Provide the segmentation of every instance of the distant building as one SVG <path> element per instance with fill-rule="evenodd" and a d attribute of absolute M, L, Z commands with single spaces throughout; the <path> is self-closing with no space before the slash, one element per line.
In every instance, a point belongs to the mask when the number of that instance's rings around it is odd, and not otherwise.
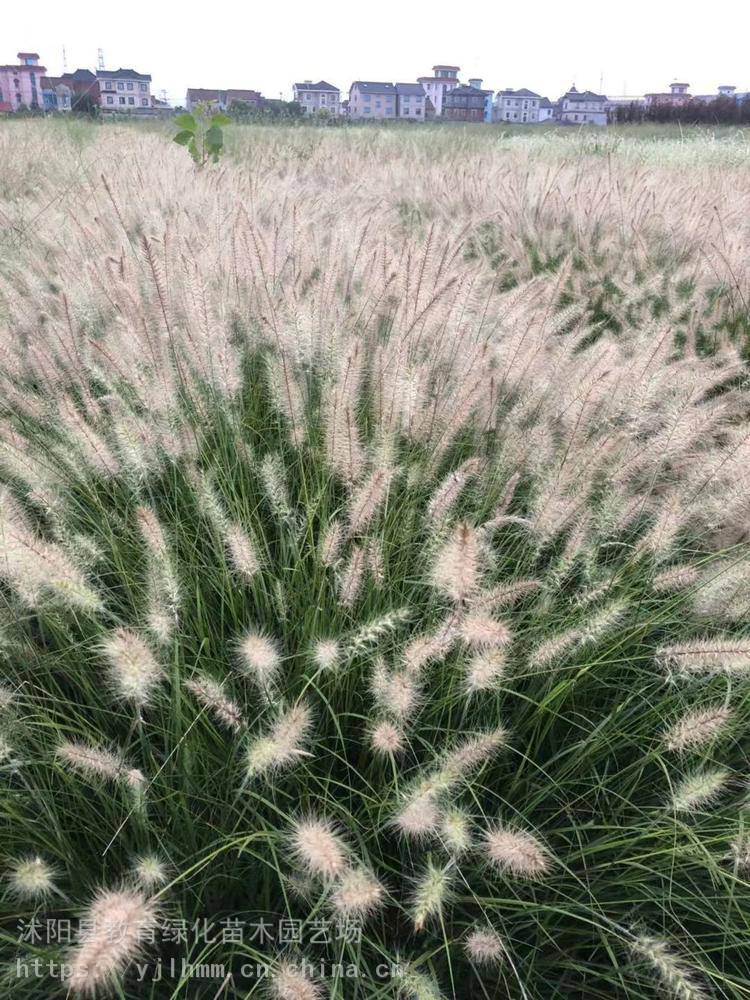
<path fill-rule="evenodd" d="M 426 95 L 421 83 L 396 83 L 396 118 L 423 122 L 425 118 Z"/>
<path fill-rule="evenodd" d="M 100 100 L 100 95 L 99 84 L 94 73 L 86 69 L 79 68 L 74 71 L 64 73 L 58 78 L 62 84 L 70 88 L 71 92 L 71 100 L 74 104 L 76 99 L 85 96 L 90 97 L 94 103 L 99 104 Z"/>
<path fill-rule="evenodd" d="M 150 89 L 152 75 L 139 73 L 132 69 L 121 68 L 113 71 L 97 70 L 97 82 L 99 86 L 101 108 L 105 111 L 130 112 L 150 108 L 152 103 Z"/>
<path fill-rule="evenodd" d="M 459 85 L 458 76 L 461 67 L 439 64 L 432 67 L 433 76 L 423 76 L 418 79 L 431 103 L 434 117 L 440 117 L 443 112 L 443 103 L 445 94 Z"/>
<path fill-rule="evenodd" d="M 494 94 L 492 90 L 482 89 L 482 78 L 469 78 L 468 85 L 482 91 L 485 96 L 484 111 L 484 121 L 488 123 L 492 121 L 493 113 L 493 98 Z"/>
<path fill-rule="evenodd" d="M 22 108 L 43 109 L 42 77 L 46 74 L 46 68 L 39 64 L 39 57 L 38 53 L 20 52 L 17 54 L 18 64 L 0 65 L 0 107 L 6 111 L 16 111 Z"/>
<path fill-rule="evenodd" d="M 307 116 L 313 115 L 322 109 L 328 110 L 331 115 L 338 116 L 341 112 L 340 89 L 322 80 L 316 83 L 308 80 L 301 83 L 294 83 L 293 88 L 293 99 L 300 104 L 303 114 Z"/>
<path fill-rule="evenodd" d="M 555 105 L 546 97 L 544 97 L 540 100 L 538 112 L 538 119 L 540 123 L 552 120 L 555 112 Z"/>
<path fill-rule="evenodd" d="M 579 92 L 575 87 L 571 87 L 569 91 L 559 100 L 559 120 L 564 124 L 583 124 L 606 125 L 608 120 L 608 102 L 606 96 L 589 91 Z"/>
<path fill-rule="evenodd" d="M 248 89 L 231 89 L 221 90 L 217 89 L 187 88 L 185 107 L 187 111 L 192 111 L 198 105 L 206 105 L 217 110 L 226 111 L 234 102 L 242 102 L 256 108 L 262 104 L 263 99 L 259 91 Z"/>
<path fill-rule="evenodd" d="M 386 82 L 354 81 L 350 89 L 349 96 L 349 114 L 352 119 L 366 120 L 381 119 L 396 119 L 396 87 L 391 83 Z"/>
<path fill-rule="evenodd" d="M 443 118 L 450 121 L 481 122 L 485 121 L 485 105 L 487 93 L 483 90 L 470 85 L 459 85 L 446 92 L 443 98 L 442 113 Z"/>
<path fill-rule="evenodd" d="M 644 98 L 646 107 L 652 107 L 657 105 L 669 107 L 683 107 L 689 103 L 692 99 L 689 93 L 689 88 L 690 84 L 679 82 L 670 83 L 670 92 L 648 93 Z"/>
<path fill-rule="evenodd" d="M 67 112 L 71 110 L 74 93 L 72 86 L 64 82 L 61 78 L 44 76 L 41 80 L 44 108 L 45 112 Z"/>
<path fill-rule="evenodd" d="M 733 101 L 737 101 L 736 87 L 731 85 L 720 85 L 716 94 L 704 95 L 695 95 L 692 100 L 704 103 L 710 103 L 716 100 L 721 99 Z"/>
<path fill-rule="evenodd" d="M 496 121 L 518 124 L 537 123 L 540 119 L 539 115 L 541 102 L 545 99 L 538 94 L 526 88 L 517 90 L 509 89 L 498 91 L 495 101 L 495 111 L 494 116 Z"/>

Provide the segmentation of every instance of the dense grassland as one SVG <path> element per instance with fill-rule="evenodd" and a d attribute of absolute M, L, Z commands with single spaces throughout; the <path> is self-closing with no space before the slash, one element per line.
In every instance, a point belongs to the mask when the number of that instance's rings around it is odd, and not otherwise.
<path fill-rule="evenodd" d="M 583 1000 L 750 998 L 750 731 L 750 385 L 750 146 L 743 132 L 506 132 L 492 128 L 234 128 L 223 163 L 198 171 L 164 128 L 25 121 L 0 123 L 0 691 L 0 996 L 31 1000 L 77 994 L 131 998 Z"/>

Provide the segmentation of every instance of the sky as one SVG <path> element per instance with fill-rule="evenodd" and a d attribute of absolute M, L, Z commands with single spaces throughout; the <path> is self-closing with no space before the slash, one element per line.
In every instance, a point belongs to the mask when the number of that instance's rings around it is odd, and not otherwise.
<path fill-rule="evenodd" d="M 6 3 L 0 18 L 0 64 L 15 62 L 17 51 L 37 51 L 51 76 L 63 72 L 63 45 L 69 71 L 80 66 L 96 69 L 98 48 L 103 50 L 105 69 L 127 67 L 151 74 L 154 94 L 164 90 L 172 104 L 183 104 L 186 87 L 258 89 L 266 96 L 290 98 L 293 82 L 324 79 L 346 92 L 354 79 L 407 82 L 429 73 L 436 62 L 461 66 L 460 78 L 481 77 L 487 89 L 527 87 L 555 100 L 572 85 L 616 95 L 663 91 L 675 78 L 691 83 L 691 93 L 715 93 L 719 84 L 731 84 L 750 92 L 750 1 L 724 0 L 716 9 L 660 0 L 635 0 L 614 6 L 598 0 L 536 0 L 522 4 L 481 0 L 385 0 L 363 4 L 348 0 L 260 0 L 239 4 L 164 0 L 147 4 L 137 0 L 116 4 L 78 0 L 74 4 L 39 0 L 32 4 Z"/>

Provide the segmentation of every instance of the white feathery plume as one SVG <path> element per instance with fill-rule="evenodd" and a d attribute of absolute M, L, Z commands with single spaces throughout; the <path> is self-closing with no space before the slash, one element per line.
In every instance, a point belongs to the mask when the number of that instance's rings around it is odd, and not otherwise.
<path fill-rule="evenodd" d="M 631 942 L 631 948 L 635 955 L 646 961 L 658 976 L 663 986 L 667 990 L 678 1000 L 705 1000 L 709 996 L 696 977 L 695 972 L 682 958 L 675 954 L 667 942 L 652 935 L 640 934 Z"/>
<path fill-rule="evenodd" d="M 656 652 L 657 661 L 665 668 L 686 676 L 703 673 L 712 674 L 746 674 L 750 669 L 750 647 L 730 637 L 719 637 L 714 639 L 698 639 L 661 647 Z"/>
<path fill-rule="evenodd" d="M 699 573 L 695 567 L 688 565 L 678 565 L 667 568 L 656 575 L 653 581 L 653 589 L 660 593 L 681 590 L 694 585 L 699 580 Z"/>
<path fill-rule="evenodd" d="M 725 769 L 718 768 L 710 770 L 695 771 L 685 776 L 675 787 L 672 794 L 671 807 L 675 812 L 691 812 L 714 801 L 725 789 L 730 779 L 730 773 Z"/>
<path fill-rule="evenodd" d="M 543 875 L 549 871 L 550 865 L 549 853 L 540 840 L 528 832 L 497 824 L 489 829 L 484 836 L 485 850 L 491 862 L 502 872 L 516 877 L 533 878 Z"/>
<path fill-rule="evenodd" d="M 259 470 L 260 478 L 263 485 L 265 494 L 272 512 L 281 520 L 289 520 L 293 516 L 285 476 L 285 470 L 281 456 L 277 454 L 267 454 L 261 462 Z"/>
<path fill-rule="evenodd" d="M 490 927 L 483 927 L 472 930 L 467 937 L 465 943 L 465 951 L 467 956 L 474 964 L 490 966 L 499 964 L 505 959 L 507 951 L 503 940 L 497 932 Z"/>
<path fill-rule="evenodd" d="M 251 580 L 258 572 L 260 568 L 260 563 L 255 551 L 251 538 L 240 524 L 233 522 L 226 527 L 225 542 L 230 563 L 237 575 L 246 581 Z"/>
<path fill-rule="evenodd" d="M 444 520 L 456 503 L 461 493 L 470 479 L 479 474 L 483 462 L 477 457 L 466 461 L 456 470 L 448 474 L 438 487 L 427 505 L 427 520 L 438 524 Z"/>
<path fill-rule="evenodd" d="M 263 689 L 270 687 L 276 680 L 281 664 L 281 657 L 276 643 L 273 639 L 257 629 L 250 629 L 241 640 L 239 647 L 241 663 L 243 672 L 253 680 Z"/>
<path fill-rule="evenodd" d="M 385 714 L 389 714 L 402 721 L 415 711 L 419 703 L 420 693 L 414 678 L 410 675 L 403 671 L 389 672 L 382 660 L 378 660 L 374 666 L 371 686 L 372 692 L 380 710 Z"/>
<path fill-rule="evenodd" d="M 738 870 L 744 872 L 750 871 L 750 836 L 746 833 L 742 833 L 735 838 L 730 845 L 730 852 L 729 856 Z"/>
<path fill-rule="evenodd" d="M 208 711 L 223 725 L 234 732 L 238 732 L 242 728 L 243 720 L 241 708 L 225 694 L 222 684 L 204 674 L 199 674 L 194 677 L 185 681 L 185 686 L 202 706 Z"/>
<path fill-rule="evenodd" d="M 326 820 L 309 818 L 295 822 L 291 836 L 292 851 L 297 861 L 308 873 L 329 880 L 340 876 L 347 867 L 347 848 L 343 840 L 335 830 L 332 823 Z"/>
<path fill-rule="evenodd" d="M 148 854 L 137 858 L 133 865 L 133 875 L 139 885 L 146 890 L 150 890 L 167 882 L 168 876 L 168 870 L 166 864 L 156 855 Z"/>
<path fill-rule="evenodd" d="M 453 808 L 446 811 L 441 821 L 439 834 L 444 846 L 452 855 L 457 856 L 465 853 L 472 847 L 470 820 L 468 816 L 462 809 Z"/>
<path fill-rule="evenodd" d="M 418 879 L 414 889 L 412 903 L 412 917 L 415 931 L 423 930 L 428 920 L 441 914 L 444 905 L 449 899 L 452 880 L 451 864 L 439 869 L 430 860 L 425 870 Z"/>
<path fill-rule="evenodd" d="M 88 909 L 77 942 L 68 957 L 68 975 L 66 982 L 70 992 L 93 994 L 100 989 L 111 985 L 115 979 L 123 973 L 129 964 L 141 954 L 144 942 L 157 926 L 157 909 L 138 889 L 123 889 L 118 891 L 101 890 Z"/>
<path fill-rule="evenodd" d="M 511 632 L 506 624 L 490 617 L 476 613 L 471 613 L 464 617 L 458 625 L 458 631 L 463 642 L 475 649 L 482 649 L 490 647 L 498 648 L 508 645 L 511 640 Z"/>
<path fill-rule="evenodd" d="M 406 671 L 411 674 L 418 674 L 423 667 L 432 662 L 443 659 L 450 651 L 457 639 L 458 632 L 453 620 L 443 623 L 435 632 L 419 636 L 412 640 L 404 649 L 403 660 Z"/>
<path fill-rule="evenodd" d="M 247 777 L 253 778 L 259 775 L 285 768 L 297 762 L 301 757 L 312 756 L 303 746 L 312 726 L 312 713 L 305 704 L 297 704 L 280 715 L 265 735 L 257 737 L 250 743 L 246 757 Z"/>
<path fill-rule="evenodd" d="M 343 606 L 351 609 L 356 602 L 362 585 L 364 575 L 366 559 L 366 549 L 356 544 L 351 551 L 349 560 L 342 570 L 339 586 L 340 599 Z"/>
<path fill-rule="evenodd" d="M 101 645 L 102 651 L 110 665 L 110 673 L 114 688 L 119 697 L 141 708 L 149 702 L 154 690 L 164 677 L 163 669 L 144 640 L 134 632 L 124 628 L 118 628 L 106 636 Z"/>
<path fill-rule="evenodd" d="M 439 551 L 431 569 L 431 581 L 434 587 L 453 601 L 460 604 L 472 595 L 477 588 L 480 574 L 479 559 L 480 549 L 476 531 L 464 521 L 457 525 L 448 541 Z"/>
<path fill-rule="evenodd" d="M 324 566 L 331 567 L 335 564 L 339 556 L 340 550 L 344 540 L 344 532 L 343 525 L 338 521 L 332 521 L 328 526 L 322 538 L 320 549 L 320 559 Z"/>
<path fill-rule="evenodd" d="M 681 752 L 705 745 L 715 739 L 723 730 L 733 717 L 733 712 L 727 706 L 715 706 L 708 709 L 689 712 L 671 726 L 669 730 L 664 734 L 663 739 L 665 746 L 668 750 Z"/>
<path fill-rule="evenodd" d="M 53 868 L 37 855 L 9 860 L 8 865 L 7 878 L 10 890 L 14 897 L 23 900 L 43 899 L 56 892 L 55 879 L 56 874 Z"/>
<path fill-rule="evenodd" d="M 368 916 L 381 906 L 384 901 L 385 891 L 378 879 L 369 871 L 361 867 L 355 867 L 347 870 L 338 878 L 330 898 L 331 905 L 334 910 L 341 918 L 362 919 Z"/>
<path fill-rule="evenodd" d="M 309 977 L 304 967 L 299 967 L 289 960 L 284 960 L 279 962 L 271 981 L 274 1000 L 322 1000 L 324 993 L 323 986 Z"/>
<path fill-rule="evenodd" d="M 104 749 L 92 746 L 82 742 L 65 741 L 56 748 L 56 754 L 59 759 L 83 776 L 92 779 L 101 779 L 115 782 L 121 781 L 136 791 L 141 791 L 145 784 L 146 779 L 140 770 L 129 767 L 122 757 Z"/>
<path fill-rule="evenodd" d="M 397 469 L 387 466 L 375 470 L 354 493 L 350 501 L 348 521 L 348 536 L 360 535 L 369 526 L 385 499 Z"/>
<path fill-rule="evenodd" d="M 404 748 L 405 741 L 403 732 L 392 723 L 388 721 L 381 721 L 372 728 L 370 735 L 370 743 L 374 751 L 387 756 L 399 754 Z"/>
<path fill-rule="evenodd" d="M 465 687 L 468 694 L 489 690 L 493 688 L 502 677 L 505 671 L 506 661 L 505 653 L 497 648 L 477 652 L 472 658 L 466 668 Z"/>
<path fill-rule="evenodd" d="M 335 670 L 339 663 L 341 658 L 341 650 L 339 642 L 334 639 L 322 639 L 315 642 L 312 652 L 313 659 L 318 669 L 325 671 Z"/>

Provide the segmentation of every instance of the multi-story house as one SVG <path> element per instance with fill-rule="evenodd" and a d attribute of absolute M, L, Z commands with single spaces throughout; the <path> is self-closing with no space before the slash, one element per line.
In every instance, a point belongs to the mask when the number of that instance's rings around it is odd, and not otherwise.
<path fill-rule="evenodd" d="M 445 94 L 459 85 L 458 76 L 461 67 L 439 64 L 432 67 L 433 76 L 418 77 L 418 81 L 422 86 L 432 106 L 432 114 L 436 117 L 440 117 L 443 112 L 443 103 Z"/>
<path fill-rule="evenodd" d="M 540 119 L 539 115 L 541 102 L 546 99 L 528 89 L 523 88 L 518 90 L 508 89 L 498 91 L 495 101 L 494 117 L 496 121 L 518 124 L 537 123 Z"/>
<path fill-rule="evenodd" d="M 198 105 L 205 105 L 215 110 L 226 111 L 236 102 L 241 102 L 255 108 L 260 107 L 263 101 L 260 92 L 250 89 L 230 89 L 222 90 L 218 89 L 188 88 L 186 94 L 185 109 L 190 112 Z"/>
<path fill-rule="evenodd" d="M 43 109 L 43 94 L 41 81 L 46 72 L 46 68 L 39 64 L 39 57 L 38 53 L 21 52 L 17 53 L 18 64 L 0 65 L 0 105 L 6 111 L 14 111 L 24 108 Z"/>
<path fill-rule="evenodd" d="M 390 82 L 354 81 L 351 86 L 349 94 L 349 115 L 351 119 L 367 120 L 394 119 L 396 115 L 396 87 Z"/>
<path fill-rule="evenodd" d="M 606 96 L 587 91 L 579 92 L 575 87 L 571 87 L 569 91 L 559 100 L 559 120 L 565 124 L 592 124 L 602 126 L 608 123 L 608 102 Z"/>
<path fill-rule="evenodd" d="M 141 109 L 150 108 L 152 103 L 150 89 L 152 75 L 139 73 L 132 69 L 121 68 L 113 71 L 97 70 L 97 78 L 100 94 L 100 105 L 104 111 L 123 112 L 134 112 Z"/>
<path fill-rule="evenodd" d="M 340 89 L 322 80 L 314 84 L 311 80 L 307 80 L 302 83 L 294 83 L 293 88 L 293 100 L 299 103 L 304 116 L 316 115 L 320 110 L 327 110 L 332 116 L 338 116 L 341 112 Z"/>
<path fill-rule="evenodd" d="M 485 107 L 487 92 L 474 86 L 468 85 L 460 85 L 447 92 L 443 97 L 442 116 L 445 120 L 472 122 L 483 122 L 485 118 Z"/>
<path fill-rule="evenodd" d="M 670 84 L 670 92 L 651 93 L 645 94 L 645 103 L 646 107 L 651 107 L 657 105 L 671 107 L 683 107 L 688 104 L 693 99 L 689 93 L 689 89 L 690 83 L 674 82 Z"/>
<path fill-rule="evenodd" d="M 396 83 L 396 114 L 399 119 L 425 121 L 426 97 L 422 84 L 417 83 Z"/>

